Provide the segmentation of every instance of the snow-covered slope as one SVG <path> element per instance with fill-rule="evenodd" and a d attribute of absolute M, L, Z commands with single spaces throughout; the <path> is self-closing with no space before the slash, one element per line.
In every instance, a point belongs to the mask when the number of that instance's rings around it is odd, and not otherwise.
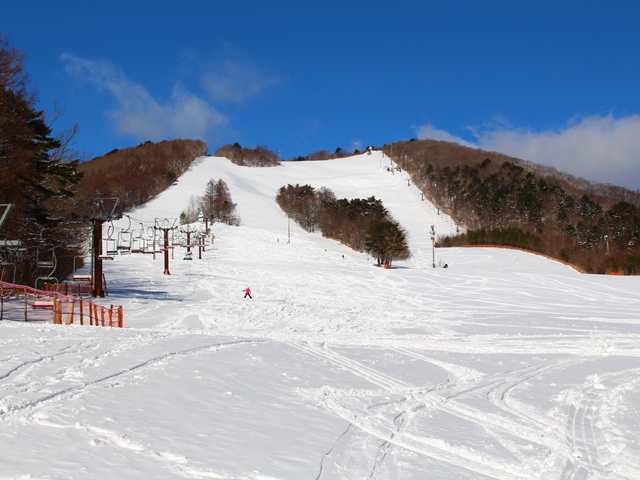
<path fill-rule="evenodd" d="M 160 195 L 152 202 L 136 211 L 135 216 L 151 221 L 155 218 L 177 218 L 182 210 L 186 210 L 190 196 L 204 194 L 206 184 L 211 178 L 224 180 L 228 185 L 242 225 L 285 235 L 288 227 L 287 217 L 276 204 L 275 198 L 280 188 L 289 184 L 311 185 L 316 188 L 327 187 L 334 191 L 337 198 L 365 198 L 372 196 L 382 200 L 383 204 L 410 234 L 410 249 L 417 253 L 426 248 L 431 253 L 430 228 L 434 224 L 438 236 L 456 232 L 456 226 L 450 217 L 440 212 L 429 202 L 424 199 L 405 173 L 393 169 L 392 161 L 381 152 L 373 152 L 343 159 L 314 162 L 284 162 L 279 167 L 267 168 L 252 168 L 237 166 L 225 158 L 207 157 L 199 159 L 179 180 L 177 184 Z M 291 224 L 292 231 L 303 232 L 297 225 Z M 118 225 L 126 229 L 126 220 Z"/>
<path fill-rule="evenodd" d="M 171 275 L 163 275 L 163 259 L 141 254 L 117 257 L 104 265 L 110 295 L 99 301 L 125 306 L 125 326 L 123 330 L 0 321 L 0 478 L 307 479 L 640 479 L 640 292 L 639 278 L 580 275 L 567 266 L 527 253 L 498 249 L 436 249 L 436 262 L 450 268 L 431 268 L 430 224 L 440 233 L 453 232 L 456 225 L 426 202 L 399 172 L 387 173 L 387 159 L 376 153 L 350 159 L 285 164 L 271 169 L 247 169 L 218 158 L 201 158 L 173 187 L 130 216 L 151 223 L 156 218 L 176 218 L 192 195 L 201 195 L 208 180 L 222 178 L 228 184 L 243 224 L 238 227 L 214 225 L 215 243 L 194 261 L 182 261 L 183 248 L 171 261 Z M 408 231 L 414 257 L 390 270 L 377 269 L 370 258 L 291 225 L 291 243 L 287 243 L 287 219 L 274 202 L 276 190 L 287 183 L 329 187 L 341 198 L 377 196 Z M 242 298 L 247 285 L 254 291 L 253 300 Z"/>

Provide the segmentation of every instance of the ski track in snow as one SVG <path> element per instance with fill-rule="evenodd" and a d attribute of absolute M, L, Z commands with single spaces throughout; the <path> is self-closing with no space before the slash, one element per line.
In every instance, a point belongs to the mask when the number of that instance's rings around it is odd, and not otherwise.
<path fill-rule="evenodd" d="M 560 479 L 640 479 L 640 357 L 639 280 L 580 275 L 567 267 L 530 254 L 500 249 L 433 249 L 427 231 L 433 223 L 439 233 L 455 232 L 454 222 L 423 200 L 404 174 L 389 175 L 387 158 L 377 153 L 338 162 L 295 163 L 272 169 L 246 169 L 215 158 L 200 159 L 173 188 L 131 214 L 137 218 L 177 216 L 192 194 L 202 192 L 208 179 L 224 178 L 238 207 L 243 226 L 214 225 L 215 243 L 207 247 L 201 260 L 183 261 L 179 250 L 171 262 L 171 276 L 162 275 L 162 256 L 128 255 L 104 265 L 111 292 L 103 301 L 125 306 L 125 330 L 54 326 L 41 323 L 0 322 L 0 449 L 14 453 L 0 469 L 0 478 L 68 478 L 80 467 L 87 478 L 205 478 L 246 480 L 303 479 Z M 281 185 L 309 182 L 334 189 L 338 198 L 376 195 L 409 232 L 413 257 L 389 270 L 374 268 L 374 260 L 291 224 L 291 243 L 287 243 L 287 221 L 273 199 Z M 61 438 L 65 450 L 47 455 L 35 446 L 38 438 Z M 254 300 L 241 298 L 247 285 L 254 291 Z M 447 270 L 430 266 L 435 252 L 437 265 L 450 264 Z M 27 462 L 11 461 L 21 455 Z"/>
<path fill-rule="evenodd" d="M 138 373 L 139 370 L 156 365 L 178 356 L 189 355 L 197 352 L 209 350 L 235 344 L 245 344 L 244 340 L 225 344 L 213 344 L 182 351 L 172 351 L 127 367 L 123 369 L 89 381 L 78 381 L 76 386 L 49 391 L 49 387 L 35 393 L 39 396 L 32 400 L 11 405 L 5 404 L 2 412 L 4 420 L 12 418 L 26 410 L 31 412 L 60 397 L 75 396 L 82 394 L 86 389 L 107 382 L 119 382 L 123 377 Z M 84 363 L 93 365 L 106 361 L 106 358 L 116 355 L 121 355 L 125 349 L 122 345 L 116 345 L 113 350 L 104 353 Z M 32 367 L 40 362 L 55 360 L 61 354 L 57 354 L 26 363 Z M 138 343 L 126 345 L 126 350 L 135 348 Z M 29 372 L 24 375 L 35 376 L 34 372 Z M 56 379 L 64 376 L 59 374 Z"/>

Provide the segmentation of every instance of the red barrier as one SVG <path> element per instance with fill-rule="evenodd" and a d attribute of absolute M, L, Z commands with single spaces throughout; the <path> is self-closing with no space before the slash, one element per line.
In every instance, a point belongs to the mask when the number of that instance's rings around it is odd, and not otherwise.
<path fill-rule="evenodd" d="M 44 321 L 51 319 L 53 324 L 61 324 L 71 325 L 75 323 L 81 325 L 118 327 L 123 329 L 124 323 L 124 314 L 122 306 L 114 306 L 106 307 L 98 305 L 93 302 L 82 298 L 69 296 L 53 291 L 44 291 L 24 286 L 0 282 L 0 319 L 32 321 Z"/>

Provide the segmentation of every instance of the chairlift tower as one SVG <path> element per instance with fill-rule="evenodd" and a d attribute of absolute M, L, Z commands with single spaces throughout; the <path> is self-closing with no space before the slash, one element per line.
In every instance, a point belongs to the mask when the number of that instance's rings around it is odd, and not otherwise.
<path fill-rule="evenodd" d="M 154 230 L 162 230 L 164 234 L 164 275 L 170 275 L 169 266 L 169 231 L 176 229 L 177 218 L 173 219 L 163 218 L 165 219 L 161 219 L 155 218 Z"/>
<path fill-rule="evenodd" d="M 123 216 L 117 209 L 119 198 L 111 197 L 113 198 L 97 198 L 84 202 L 78 202 L 78 206 L 79 213 L 73 215 L 79 220 L 93 223 L 92 241 L 92 264 L 91 268 L 93 281 L 92 297 L 102 297 L 106 296 L 106 291 L 103 284 L 102 251 L 102 235 L 103 223 L 119 219 Z"/>
<path fill-rule="evenodd" d="M 188 223 L 185 229 L 181 228 L 180 230 L 181 232 L 186 234 L 186 243 L 187 253 L 191 254 L 191 245 L 192 247 L 191 240 L 191 235 L 193 231 Z"/>

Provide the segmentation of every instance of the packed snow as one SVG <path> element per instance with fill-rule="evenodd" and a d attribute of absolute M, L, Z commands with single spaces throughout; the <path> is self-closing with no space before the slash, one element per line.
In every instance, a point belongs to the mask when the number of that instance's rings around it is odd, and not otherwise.
<path fill-rule="evenodd" d="M 128 218 L 152 225 L 156 219 L 176 219 L 193 195 L 202 195 L 209 179 L 224 179 L 237 206 L 240 226 L 213 225 L 214 242 L 187 262 L 184 247 L 173 250 L 169 275 L 163 274 L 163 257 L 141 254 L 119 255 L 104 264 L 109 296 L 95 301 L 125 307 L 125 329 L 3 320 L 0 324 L 0 479 L 234 479 L 238 480 L 421 479 L 640 479 L 640 278 L 580 274 L 568 266 L 529 253 L 497 248 L 434 248 L 428 233 L 433 224 L 437 235 L 455 232 L 458 225 L 425 200 L 407 177 L 379 152 L 339 160 L 292 163 L 261 169 L 236 166 L 224 158 L 202 157 L 169 190 L 114 224 L 115 232 L 128 228 Z M 331 188 L 338 198 L 377 197 L 408 232 L 412 257 L 388 270 L 375 267 L 375 259 L 298 227 L 278 208 L 274 198 L 280 187 L 295 183 Z M 243 297 L 248 286 L 254 299 Z"/>

